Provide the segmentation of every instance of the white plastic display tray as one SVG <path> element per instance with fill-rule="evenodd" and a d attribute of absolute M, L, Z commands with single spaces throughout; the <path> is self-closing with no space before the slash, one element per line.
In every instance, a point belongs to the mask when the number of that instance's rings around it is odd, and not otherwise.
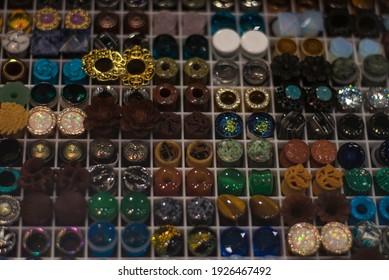
<path fill-rule="evenodd" d="M 175 37 L 179 45 L 179 79 L 180 83 L 175 85 L 180 93 L 179 110 L 175 112 L 182 117 L 182 129 L 184 126 L 184 117 L 190 113 L 183 110 L 183 92 L 186 87 L 183 83 L 183 66 L 186 61 L 183 60 L 183 44 L 186 37 L 182 35 L 181 21 L 188 11 L 179 4 L 177 10 L 173 12 L 177 15 L 178 21 L 177 35 Z M 270 169 L 273 175 L 275 192 L 271 197 L 281 205 L 285 198 L 281 193 L 281 182 L 286 169 L 281 167 L 278 160 L 280 152 L 288 140 L 278 140 L 275 132 L 274 138 L 270 140 L 274 147 L 274 166 Z M 279 39 L 270 34 L 271 27 L 270 23 L 278 15 L 267 12 L 267 1 L 264 1 L 264 7 L 260 13 L 264 19 L 271 46 L 265 59 L 270 66 L 275 43 Z M 244 130 L 242 140 L 238 141 L 244 144 L 245 153 L 242 168 L 237 168 L 245 174 L 247 183 L 244 193 L 241 197 L 247 204 L 250 198 L 248 184 L 251 168 L 248 168 L 247 153 L 247 144 L 250 140 Z M 285 259 L 293 259 L 300 258 L 289 254 L 286 237 L 289 227 L 285 225 L 281 216 L 278 225 L 273 227 L 279 231 L 282 238 L 282 246 L 281 255 L 274 258 Z M 365 167 L 373 176 L 379 169 L 372 166 L 370 158 L 370 153 L 373 146 L 383 141 L 369 140 L 366 131 L 364 137 L 360 140 L 353 141 L 361 145 L 366 151 L 368 158 Z M 206 36 L 209 40 L 210 56 L 208 62 L 211 70 L 217 62 L 212 55 L 211 32 L 211 17 L 214 13 L 211 7 L 211 1 L 207 1 L 206 9 L 198 11 L 208 17 L 207 32 Z M 21 218 L 19 224 L 11 227 L 17 234 L 17 248 L 10 258 L 23 258 L 27 257 L 21 246 L 23 232 L 31 227 L 24 225 Z M 255 224 L 248 207 L 248 215 L 247 224 L 239 226 L 249 233 L 250 247 L 244 259 L 260 259 L 254 256 L 252 240 L 253 233 L 259 226 Z M 43 256 L 44 259 L 57 259 L 62 256 L 55 250 L 55 234 L 59 227 L 53 219 L 51 226 L 43 227 L 51 233 L 52 245 L 47 255 Z M 177 259 L 193 259 L 187 248 L 187 235 L 192 227 L 187 225 L 187 218 L 185 214 L 183 224 L 178 227 L 183 233 L 184 239 L 182 254 L 173 258 Z M 117 178 L 121 178 L 126 167 L 122 167 L 122 159 L 121 155 L 122 147 L 129 139 L 122 138 L 120 132 L 118 138 L 112 140 L 116 145 L 120 160 L 115 168 Z M 219 242 L 221 232 L 228 227 L 220 224 L 219 214 L 216 214 L 215 224 L 211 227 L 217 233 L 218 241 L 217 249 L 214 255 L 206 257 L 210 259 L 222 259 Z M 148 37 L 151 49 L 153 48 L 153 40 L 156 36 L 153 32 L 153 19 L 158 15 L 159 11 L 154 9 L 152 5 L 148 5 L 146 12 L 149 16 L 150 24 Z M 211 118 L 213 125 L 216 117 L 220 112 L 215 111 L 213 92 L 220 87 L 214 85 L 211 71 L 210 82 L 207 86 L 212 93 L 210 111 L 205 114 Z M 243 66 L 247 61 L 240 53 L 235 62 L 240 66 L 240 79 L 239 86 L 234 87 L 243 94 L 244 90 L 250 88 L 243 80 Z M 63 87 L 62 82 L 62 65 L 71 59 L 62 56 L 51 60 L 57 62 L 59 67 L 59 84 L 55 86 L 59 93 Z M 214 195 L 208 198 L 216 202 L 217 196 L 216 182 L 218 173 L 225 168 L 217 167 L 215 157 L 211 169 L 214 175 L 215 183 Z M 57 152 L 60 145 L 70 139 L 61 137 L 57 130 L 55 136 L 46 140 L 52 142 Z M 27 132 L 24 137 L 19 140 L 23 147 L 23 161 L 27 159 L 26 152 L 31 142 L 37 140 L 28 137 Z M 30 56 L 22 60 L 29 66 L 30 74 L 28 80 L 28 87 L 33 88 L 31 69 L 38 58 Z M 330 39 L 325 32 L 317 38 L 323 41 L 326 49 L 325 56 L 327 60 L 332 61 L 328 51 Z M 354 45 L 354 52 L 353 56 L 356 62 L 360 67 L 361 63 L 357 50 L 359 38 L 353 37 L 348 38 Z M 120 247 L 121 239 L 119 234 L 118 246 L 112 259 L 128 258 Z M 119 16 L 122 23 L 127 11 L 122 0 L 116 12 Z M 85 259 L 93 258 L 88 250 L 88 240 L 85 238 L 85 246 L 82 254 L 76 258 Z M 331 259 L 335 256 L 329 256 L 320 250 L 308 259 Z M 89 155 L 91 137 L 88 132 L 85 137 L 77 140 L 84 144 Z M 181 144 L 182 152 L 192 140 L 184 138 L 183 128 L 181 139 L 173 139 Z M 239 18 L 243 13 L 236 2 L 233 12 L 239 29 Z M 363 118 L 366 126 L 368 119 L 373 115 L 362 108 L 357 114 Z M 243 103 L 238 114 L 242 117 L 244 124 L 251 113 L 246 111 Z M 274 102 L 272 101 L 268 112 L 278 121 L 282 114 L 275 112 Z M 148 253 L 140 258 L 153 259 L 159 259 L 151 245 Z M 113 222 L 116 226 L 119 233 L 126 224 L 119 216 Z M 179 169 L 184 177 L 191 168 L 185 167 L 185 159 L 183 155 Z M 9 1 L 5 0 L 4 5 L 0 12 L 4 19 L 4 23 L 10 11 L 6 8 Z M 184 186 L 182 196 L 175 197 L 183 202 L 183 208 L 186 209 L 186 202 L 193 197 L 185 196 Z M 129 36 L 123 33 L 123 24 L 118 35 L 122 52 L 123 41 Z M 94 0 L 89 11 L 93 18 L 101 11 L 94 4 Z M 86 236 L 88 227 L 92 222 L 87 217 L 83 226 L 79 227 Z M 124 188 L 120 179 L 119 180 L 117 197 L 120 203 Z M 383 196 L 377 196 L 373 187 L 369 195 L 377 204 Z M 339 140 L 335 132 L 332 142 L 336 143 L 337 148 L 349 141 Z M 159 227 L 154 225 L 154 217 L 152 214 L 148 225 L 151 233 Z M 114 88 L 122 95 L 128 87 L 115 83 Z M 90 80 L 87 86 L 89 97 L 97 86 Z M 213 144 L 214 151 L 219 140 L 215 139 L 215 132 L 213 128 L 212 139 L 205 140 Z M 149 198 L 153 208 L 156 201 L 162 198 L 154 196 L 152 189 Z M 150 165 L 149 169 L 154 173 L 157 169 L 153 163 L 153 152 L 151 152 Z M 149 141 L 151 149 L 162 140 L 150 138 Z M 314 177 L 318 168 L 312 168 L 308 162 L 306 168 Z M 335 110 L 331 113 L 336 121 L 344 114 Z M 62 7 L 59 11 L 63 20 L 67 10 L 64 1 Z M 92 46 L 96 36 L 92 23 L 90 41 Z M 60 168 L 60 163 L 56 152 L 53 168 Z M 32 16 L 37 12 L 35 0 L 33 8 L 26 11 Z M 310 145 L 316 140 L 308 140 L 306 128 L 303 140 Z M 7 60 L 2 47 L 0 55 L 1 64 Z M 272 78 L 270 84 L 264 88 L 273 93 L 274 88 Z M 388 226 L 380 224 L 377 215 L 374 220 L 382 229 Z M 296 0 L 292 0 L 292 11 L 296 11 Z M 311 186 L 307 194 L 315 200 Z M 299 44 L 305 38 L 292 38 Z M 92 166 L 88 156 L 86 162 L 86 167 Z M 349 259 L 350 252 L 339 257 Z M 361 77 L 355 86 L 361 87 Z M 59 113 L 62 109 L 58 103 L 56 109 Z M 53 201 L 58 196 L 54 188 Z M 5 34 L 6 24 L 4 25 L 1 37 Z M 146 88 L 150 91 L 155 85 L 152 84 Z M 23 190 L 18 198 L 23 201 Z M 322 1 L 320 1 L 320 10 L 324 10 Z M 306 119 L 313 113 L 304 113 Z M 369 88 L 361 88 L 364 92 Z M 122 106 L 123 102 L 120 98 L 119 102 Z M 336 162 L 334 167 L 340 167 Z M 379 8 L 377 4 L 377 13 L 379 13 Z M 85 199 L 89 198 L 88 192 Z M 62 27 L 64 23 L 62 19 Z"/>

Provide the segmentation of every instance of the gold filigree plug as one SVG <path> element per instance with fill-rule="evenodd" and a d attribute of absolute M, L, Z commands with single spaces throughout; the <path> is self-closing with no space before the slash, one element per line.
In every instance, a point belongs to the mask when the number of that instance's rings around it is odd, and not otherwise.
<path fill-rule="evenodd" d="M 126 61 L 122 57 L 119 52 L 110 50 L 92 50 L 86 55 L 82 59 L 82 68 L 88 76 L 99 81 L 112 81 L 117 79 L 125 73 L 124 68 Z"/>
<path fill-rule="evenodd" d="M 130 49 L 126 49 L 123 54 L 123 58 L 125 61 L 124 73 L 121 77 L 122 83 L 135 89 L 136 89 L 149 84 L 153 77 L 155 73 L 155 61 L 151 55 L 150 51 L 145 48 L 142 49 L 140 46 L 137 45 Z"/>

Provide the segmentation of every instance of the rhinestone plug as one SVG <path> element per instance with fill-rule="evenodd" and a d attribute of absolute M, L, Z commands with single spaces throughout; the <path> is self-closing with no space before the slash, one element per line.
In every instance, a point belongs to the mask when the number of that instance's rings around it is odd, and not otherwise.
<path fill-rule="evenodd" d="M 320 235 L 318 229 L 313 225 L 309 223 L 298 223 L 291 227 L 288 233 L 288 242 L 291 252 L 297 255 L 303 256 L 307 256 L 315 254 L 318 249 L 320 245 Z"/>

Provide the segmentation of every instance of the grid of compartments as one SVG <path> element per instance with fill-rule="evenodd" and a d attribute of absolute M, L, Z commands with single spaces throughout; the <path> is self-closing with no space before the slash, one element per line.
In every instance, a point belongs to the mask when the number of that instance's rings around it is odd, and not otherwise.
<path fill-rule="evenodd" d="M 274 166 L 270 168 L 274 181 L 274 191 L 271 197 L 281 205 L 285 198 L 281 193 L 281 184 L 286 169 L 281 167 L 278 160 L 280 152 L 288 141 L 278 139 L 276 132 L 271 140 L 274 150 Z M 183 66 L 186 61 L 183 60 L 183 44 L 187 36 L 183 36 L 180 24 L 178 24 L 176 39 L 179 45 L 179 84 L 175 85 L 180 93 L 179 107 L 175 113 L 181 116 L 182 126 L 184 128 L 184 116 L 191 113 L 184 110 L 183 92 L 187 86 L 183 84 Z M 118 182 L 118 189 L 116 195 L 119 203 L 125 193 L 121 178 L 126 167 L 122 163 L 121 149 L 129 139 L 125 139 L 119 131 L 118 138 L 112 139 L 119 154 L 119 160 L 115 170 Z M 260 13 L 264 19 L 271 47 L 264 58 L 270 66 L 275 43 L 279 39 L 270 33 L 272 20 L 276 18 L 276 14 L 267 12 L 267 1 L 264 1 L 264 7 Z M 259 224 L 248 210 L 244 223 L 238 226 L 248 232 L 250 243 L 250 248 L 244 258 L 250 259 L 259 258 L 254 256 L 252 241 L 253 232 L 258 228 Z M 11 227 L 17 234 L 17 247 L 9 257 L 22 258 L 27 256 L 21 247 L 23 232 L 31 227 L 24 225 L 22 219 Z M 207 1 L 206 9 L 199 11 L 208 18 L 206 36 L 209 40 L 209 57 L 208 64 L 212 70 L 217 60 L 212 56 L 211 31 L 211 16 L 214 12 Z M 274 228 L 280 232 L 282 239 L 281 259 L 289 259 L 298 258 L 288 253 L 286 237 L 288 230 L 281 216 Z M 183 248 L 178 256 L 173 258 L 182 259 L 194 258 L 187 250 L 187 235 L 192 227 L 187 221 L 187 217 L 185 214 L 183 220 L 178 228 L 183 232 L 184 238 Z M 250 140 L 245 130 L 239 142 L 243 143 L 245 151 L 243 163 L 238 169 L 244 173 L 248 182 L 252 168 L 248 165 L 247 152 L 247 145 Z M 239 85 L 235 87 L 243 97 L 244 90 L 251 87 L 244 82 L 242 72 L 243 66 L 247 61 L 240 53 L 235 62 L 239 65 L 240 71 Z M 157 16 L 159 11 L 154 9 L 150 4 L 145 12 L 149 15 L 150 25 L 148 39 L 152 50 L 153 39 L 157 36 L 153 35 L 153 18 Z M 369 159 L 372 147 L 383 141 L 370 140 L 366 132 L 361 140 L 354 140 L 365 149 Z M 217 213 L 211 228 L 216 232 L 219 241 L 221 232 L 231 225 L 222 223 Z M 27 158 L 27 151 L 31 143 L 37 139 L 31 139 L 27 133 L 19 140 L 23 147 L 23 163 Z M 59 93 L 62 88 L 62 65 L 71 59 L 62 56 L 52 61 L 57 62 L 60 70 L 59 77 L 59 83 L 55 87 Z M 47 140 L 53 144 L 56 151 L 69 138 L 63 138 L 57 130 L 55 135 Z M 211 95 L 211 102 L 210 111 L 205 113 L 214 125 L 215 118 L 220 114 L 215 108 L 214 94 Z M 31 74 L 32 67 L 38 58 L 30 56 L 22 60 L 27 64 L 30 71 L 28 82 L 29 89 L 33 86 Z M 328 51 L 330 38 L 324 32 L 318 39 L 324 43 L 326 51 L 325 56 L 328 61 L 333 61 Z M 50 226 L 45 227 L 51 234 L 51 243 L 55 245 L 55 237 L 59 227 L 54 219 Z M 357 56 L 357 46 L 360 38 L 352 37 L 348 38 L 354 45 L 354 58 L 358 65 L 361 66 L 361 59 Z M 192 139 L 185 139 L 183 131 L 181 138 L 173 140 L 181 145 L 183 154 Z M 120 245 L 121 239 L 120 234 L 113 258 L 125 258 L 126 256 Z M 183 155 L 179 169 L 184 183 L 185 175 L 192 169 L 185 166 L 185 158 Z M 89 154 L 91 137 L 88 132 L 84 137 L 77 140 L 84 144 L 87 154 Z M 225 168 L 218 166 L 214 157 L 211 169 L 216 182 L 218 174 Z M 278 123 L 281 117 L 282 113 L 275 110 L 274 102 L 271 102 L 269 112 Z M 251 115 L 242 104 L 238 113 L 242 118 L 245 128 L 247 118 Z M 49 259 L 62 257 L 53 245 L 48 253 L 43 257 Z M 128 11 L 122 2 L 116 12 L 122 22 Z M 183 187 L 182 194 L 175 198 L 181 201 L 185 210 L 188 199 L 193 198 L 185 195 L 185 187 Z M 374 167 L 371 160 L 366 160 L 365 168 L 374 176 L 379 169 Z M 366 125 L 372 114 L 362 108 L 357 115 L 363 118 Z M 146 223 L 152 233 L 159 227 L 154 224 L 155 216 L 151 214 L 150 218 Z M 86 238 L 84 251 L 77 258 L 93 258 L 88 249 L 88 242 Z M 113 222 L 120 232 L 126 224 L 119 215 Z M 179 23 L 188 11 L 184 10 L 179 3 L 176 13 Z M 308 258 L 319 259 L 334 258 L 319 250 L 316 254 Z M 222 140 L 216 139 L 214 128 L 211 137 L 205 140 L 213 145 L 215 151 L 217 143 Z M 121 51 L 123 51 L 123 41 L 127 38 L 122 25 L 118 36 L 120 41 Z M 383 197 L 377 195 L 373 187 L 369 195 L 377 205 Z M 150 245 L 149 251 L 141 258 L 159 259 Z M 152 187 L 149 196 L 152 206 L 152 214 L 154 205 L 162 197 L 154 196 Z M 216 249 L 209 259 L 222 259 L 219 243 Z M 211 75 L 208 86 L 212 94 L 219 88 L 213 81 L 211 70 Z M 343 144 L 350 141 L 338 139 L 336 132 L 332 140 L 338 148 Z M 248 206 L 250 195 L 247 184 L 243 194 L 240 198 L 244 200 Z M 112 85 L 122 96 L 127 87 L 117 83 Z M 149 168 L 153 174 L 158 169 L 154 164 L 153 153 L 151 152 Z M 233 12 L 239 27 L 239 16 L 243 13 L 236 4 Z M 87 218 L 84 225 L 80 227 L 85 236 L 92 221 Z M 93 0 L 89 11 L 93 18 L 101 11 L 93 5 Z M 5 0 L 4 6 L 0 12 L 5 20 L 8 15 L 7 0 Z M 90 97 L 97 86 L 90 80 L 87 86 Z M 152 151 L 156 144 L 163 140 L 151 138 L 148 141 Z M 310 146 L 315 140 L 310 139 L 306 129 L 303 140 Z M 373 219 L 382 229 L 388 227 L 377 216 Z M 52 166 L 57 169 L 61 163 L 56 153 Z M 309 161 L 305 166 L 314 177 L 317 169 L 310 166 Z M 34 15 L 38 8 L 35 0 L 33 7 L 27 11 L 30 15 Z M 215 202 L 218 195 L 216 183 L 213 194 L 208 198 Z M 59 11 L 63 19 L 67 9 L 65 1 Z M 271 79 L 269 83 L 265 88 L 272 93 L 275 87 Z M 336 121 L 344 114 L 334 110 L 332 115 Z M 369 89 L 361 84 L 361 76 L 356 85 L 365 92 Z M 3 48 L 1 48 L 1 63 L 7 60 Z M 297 11 L 295 0 L 291 2 L 291 11 Z M 92 165 L 88 156 L 84 164 L 87 168 Z M 92 25 L 91 46 L 96 36 Z M 299 46 L 304 38 L 293 38 Z M 23 190 L 16 195 L 18 199 L 23 200 Z M 310 186 L 307 195 L 315 199 Z M 57 198 L 55 187 L 52 196 L 53 201 Z M 319 1 L 320 9 L 324 11 L 323 1 Z M 150 92 L 155 85 L 151 85 L 145 88 Z M 55 111 L 59 112 L 63 109 L 58 104 Z M 350 257 L 350 253 L 340 256 L 346 259 Z M 312 113 L 303 113 L 307 119 Z M 91 192 L 86 193 L 86 199 L 90 198 Z M 119 97 L 119 105 L 123 103 L 123 99 Z M 378 4 L 376 10 L 378 15 L 380 11 Z M 336 161 L 335 167 L 340 168 Z M 6 33 L 4 28 L 2 34 Z"/>

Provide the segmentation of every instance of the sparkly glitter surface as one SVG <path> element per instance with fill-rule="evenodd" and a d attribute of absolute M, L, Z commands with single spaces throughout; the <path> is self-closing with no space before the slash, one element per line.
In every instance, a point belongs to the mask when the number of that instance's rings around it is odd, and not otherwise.
<path fill-rule="evenodd" d="M 300 99 L 301 95 L 301 90 L 296 86 L 292 85 L 287 87 L 286 86 L 285 93 L 288 99 L 296 100 Z"/>
<path fill-rule="evenodd" d="M 266 113 L 262 112 L 257 112 L 259 113 L 254 113 L 248 118 L 247 123 L 248 134 L 253 136 L 256 137 L 263 138 L 267 138 L 272 136 L 275 128 L 275 122 L 272 116 Z"/>
<path fill-rule="evenodd" d="M 188 248 L 191 254 L 195 256 L 201 257 L 205 257 L 211 255 L 214 251 L 216 247 L 217 241 L 216 233 L 210 228 L 202 226 L 198 227 L 194 227 L 189 233 L 188 238 Z"/>
<path fill-rule="evenodd" d="M 54 129 L 56 120 L 54 114 L 49 112 L 50 111 L 43 110 L 39 110 L 41 111 L 36 111 L 32 114 L 30 116 L 28 122 L 28 128 L 31 133 L 37 135 L 42 135 L 49 134 Z"/>
<path fill-rule="evenodd" d="M 216 131 L 222 139 L 223 138 L 239 138 L 242 132 L 242 129 L 243 125 L 242 120 L 239 115 L 236 114 L 231 112 L 226 112 L 222 114 L 221 114 L 216 118 L 215 123 L 215 127 Z"/>
<path fill-rule="evenodd" d="M 324 101 L 330 101 L 332 97 L 332 91 L 329 87 L 325 86 L 320 86 L 316 88 L 316 95 L 319 100 Z"/>
<path fill-rule="evenodd" d="M 347 226 L 338 222 L 332 222 L 327 224 L 322 228 L 321 233 L 321 238 L 322 244 L 325 249 L 331 253 L 338 254 L 342 254 L 347 252 L 351 248 L 352 244 L 352 234 Z"/>
<path fill-rule="evenodd" d="M 246 105 L 247 106 L 249 110 L 256 112 L 257 111 L 267 111 L 267 109 L 270 103 L 271 98 L 269 93 L 267 90 L 257 87 L 252 87 L 254 88 L 247 89 L 244 94 L 244 98 Z"/>
<path fill-rule="evenodd" d="M 180 230 L 173 226 L 165 225 L 160 227 L 156 230 L 152 236 L 151 242 L 154 247 L 155 252 L 160 256 L 172 256 L 177 255 L 182 246 L 183 240 L 182 234 Z"/>
<path fill-rule="evenodd" d="M 0 80 L 0 112 L 8 104 L 18 104 L 21 114 L 11 109 L 0 117 L 0 259 L 97 259 L 192 260 L 196 259 L 223 260 L 313 260 L 354 259 L 369 246 L 389 260 L 389 69 L 384 79 L 371 73 L 383 68 L 381 62 L 365 68 L 364 58 L 380 53 L 382 60 L 389 62 L 389 4 L 389 0 L 376 0 L 373 11 L 381 23 L 386 20 L 387 30 L 380 29 L 378 37 L 362 36 L 350 27 L 362 18 L 375 22 L 352 3 L 373 0 L 238 0 L 95 0 L 0 0 L 0 44 L 3 48 L 2 65 L 15 58 L 25 64 L 26 72 L 17 91 L 7 87 L 7 76 Z M 118 213 L 107 226 L 100 224 L 98 233 L 88 212 L 79 223 L 66 224 L 58 209 L 66 194 L 61 192 L 60 182 L 74 188 L 87 181 L 87 190 L 82 192 L 85 202 L 98 192 L 113 194 L 119 205 Z M 40 211 L 26 212 L 23 206 L 33 202 L 27 195 L 29 188 L 23 186 L 28 169 L 36 175 L 57 181 L 47 192 L 54 210 L 48 223 L 27 223 Z M 136 88 L 127 85 L 109 64 L 122 62 L 130 80 L 144 69 L 142 59 L 132 57 L 134 63 L 128 67 L 123 52 L 136 46 L 148 50 L 154 59 L 155 73 L 152 84 Z M 103 72 L 111 72 L 118 79 L 105 82 L 88 77 L 77 85 L 81 88 L 66 91 L 70 78 L 77 75 L 64 66 L 89 55 L 91 49 L 105 54 L 95 66 Z M 120 208 L 128 194 L 135 192 L 145 195 L 150 202 L 149 216 L 136 226 L 133 218 L 125 218 Z M 37 226 L 48 231 L 51 247 L 43 256 L 33 257 L 23 249 L 23 233 Z M 57 236 L 70 226 L 76 226 L 84 236 L 84 248 L 74 255 L 56 247 Z M 239 39 L 237 52 L 220 58 L 212 41 L 213 34 L 230 26 Z M 239 40 L 246 31 L 265 34 L 270 41 L 266 54 L 249 57 Z M 59 71 L 55 81 L 36 83 L 33 67 L 42 57 L 57 64 Z M 18 2 L 30 17 L 30 33 L 9 29 L 7 22 Z M 172 84 L 179 94 L 175 106 L 166 107 L 158 103 L 154 90 L 164 84 Z M 6 254 L 2 254 L 2 226 L 14 233 L 15 247 Z M 303 210 L 300 203 L 288 213 L 279 211 L 287 208 L 290 194 L 310 198 Z M 14 213 L 10 202 L 1 200 L 1 195 L 11 195 L 20 203 L 21 213 L 14 223 L 8 221 Z M 56 15 L 45 11 L 50 6 L 59 14 L 59 26 L 45 30 L 37 27 L 36 14 L 41 24 L 56 24 Z M 342 19 L 349 35 L 330 36 L 337 22 L 340 26 Z M 286 149 L 291 139 L 304 142 L 304 149 Z M 74 247 L 78 239 L 63 238 L 63 247 Z M 276 36 L 276 32 L 292 32 L 301 31 L 297 37 Z M 172 90 L 158 92 L 166 102 L 172 99 Z M 74 212 L 78 206 L 74 199 L 63 206 Z M 232 3 L 232 9 L 215 8 L 214 3 Z M 318 55 L 325 62 L 316 64 L 306 59 Z M 113 246 L 109 254 L 99 254 L 107 244 Z M 289 55 L 278 64 L 280 69 L 271 68 L 278 58 Z M 156 51 L 170 55 L 159 59 L 152 54 Z M 143 117 L 152 114 L 154 122 L 142 122 Z M 160 174 L 166 174 L 161 185 L 155 184 Z M 105 53 L 104 46 L 109 49 L 119 47 L 118 52 Z M 357 223 L 361 221 L 373 221 L 376 227 Z M 346 50 L 335 44 L 341 36 Z M 322 197 L 326 193 L 336 193 L 342 197 Z M 45 246 L 38 240 L 30 239 L 32 245 Z M 17 74 L 17 67 L 9 67 L 9 74 Z M 341 1 L 346 12 L 335 10 Z M 303 71 L 304 62 L 310 65 L 312 71 Z M 94 229 L 93 239 L 87 238 L 90 227 Z M 101 107 L 88 110 L 99 99 Z M 367 39 L 376 47 L 366 49 Z M 336 57 L 351 50 L 352 56 Z M 288 214 L 298 217 L 289 224 Z M 170 175 L 165 165 L 175 166 Z M 287 276 L 300 278 L 302 271 Z M 13 131 L 5 134 L 1 124 Z M 316 145 L 319 141 L 327 141 L 328 146 Z M 27 165 L 32 159 L 41 165 Z M 50 110 L 33 111 L 38 107 L 44 107 Z M 208 226 L 213 232 L 197 228 Z M 293 14 L 290 19 L 279 14 Z M 203 59 L 189 63 L 195 57 Z M 232 226 L 242 230 L 227 230 Z M 287 175 L 301 162 L 300 167 Z M 174 184 L 177 177 L 182 184 Z M 159 229 L 164 224 L 172 227 Z M 320 277 L 318 271 L 312 277 Z"/>
<path fill-rule="evenodd" d="M 338 91 L 337 99 L 340 106 L 342 110 L 347 111 L 354 111 L 358 110 L 361 106 L 363 101 L 363 94 L 361 90 L 351 85 L 343 88 Z"/>
<path fill-rule="evenodd" d="M 83 123 L 85 118 L 85 114 L 82 110 L 77 108 L 72 107 L 70 108 L 64 109 L 61 113 L 58 118 L 58 126 L 61 132 L 66 135 L 79 135 L 83 133 L 85 131 Z"/>
<path fill-rule="evenodd" d="M 291 227 L 288 233 L 288 242 L 291 252 L 298 255 L 303 256 L 307 256 L 315 254 L 318 249 L 320 245 L 320 238 L 319 233 L 316 227 L 311 224 L 307 223 L 298 223 Z"/>
<path fill-rule="evenodd" d="M 221 88 L 216 91 L 215 97 L 215 101 L 218 108 L 223 111 L 236 111 L 239 107 L 241 103 L 240 92 L 234 89 L 226 88 Z"/>
<path fill-rule="evenodd" d="M 366 94 L 366 100 L 369 106 L 370 106 L 370 110 L 384 110 L 388 108 L 389 106 L 389 94 L 388 89 L 380 87 L 371 87 Z"/>
<path fill-rule="evenodd" d="M 61 124 L 63 128 L 71 133 L 75 130 L 77 130 L 82 129 L 83 125 L 82 124 L 83 119 L 81 115 L 73 113 L 69 113 L 65 115 L 64 115 L 61 120 Z"/>

